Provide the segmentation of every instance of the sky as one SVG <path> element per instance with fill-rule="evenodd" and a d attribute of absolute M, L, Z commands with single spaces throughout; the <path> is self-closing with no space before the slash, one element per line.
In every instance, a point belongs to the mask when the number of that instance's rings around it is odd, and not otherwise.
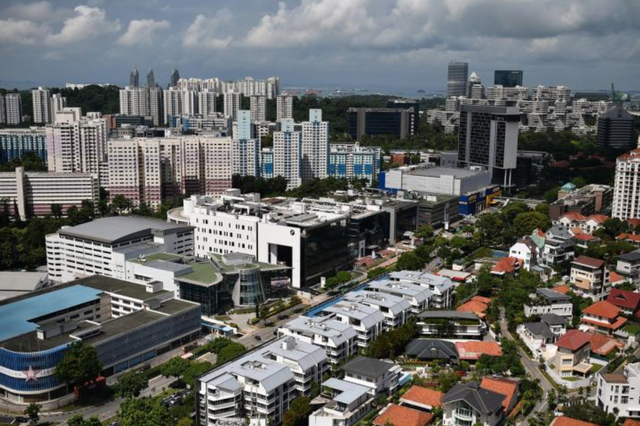
<path fill-rule="evenodd" d="M 165 86 L 172 68 L 177 67 L 182 77 L 235 79 L 250 76 L 257 78 L 280 76 L 282 86 L 325 87 L 403 88 L 422 89 L 429 92 L 445 90 L 447 63 L 452 60 L 469 62 L 470 71 L 476 71 L 486 86 L 492 84 L 494 69 L 523 69 L 525 85 L 566 85 L 575 90 L 607 89 L 612 81 L 620 91 L 640 89 L 640 0 L 198 0 L 0 0 L 0 86 L 23 84 L 56 86 L 67 82 L 127 84 L 130 70 L 136 65 L 143 79 L 149 69 L 153 67 L 157 82 Z"/>

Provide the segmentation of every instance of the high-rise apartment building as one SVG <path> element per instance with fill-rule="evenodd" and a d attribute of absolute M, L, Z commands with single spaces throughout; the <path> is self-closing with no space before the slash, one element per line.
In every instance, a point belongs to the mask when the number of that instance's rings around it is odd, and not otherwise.
<path fill-rule="evenodd" d="M 523 70 L 495 70 L 494 75 L 494 85 L 500 85 L 504 87 L 510 87 L 523 86 Z"/>
<path fill-rule="evenodd" d="M 298 131 L 294 131 L 294 122 L 292 118 L 286 118 L 281 120 L 281 130 L 273 133 L 273 176 L 281 176 L 287 179 L 287 189 L 292 189 L 298 187 L 302 183 L 301 168 L 302 146 L 302 134 Z"/>
<path fill-rule="evenodd" d="M 309 121 L 302 123 L 301 165 L 301 176 L 303 182 L 315 178 L 324 179 L 328 174 L 329 150 L 329 123 L 322 120 L 322 109 L 310 109 L 309 114 Z"/>
<path fill-rule="evenodd" d="M 198 113 L 205 117 L 215 115 L 216 111 L 216 107 L 217 93 L 214 92 L 207 89 L 197 93 L 198 103 Z"/>
<path fill-rule="evenodd" d="M 237 121 L 238 111 L 241 107 L 241 94 L 233 91 L 227 92 L 223 94 L 224 100 L 224 116 L 231 117 L 233 121 Z"/>
<path fill-rule="evenodd" d="M 252 115 L 251 111 L 245 110 L 238 111 L 237 128 L 233 140 L 233 173 L 243 176 L 247 175 L 258 177 L 260 174 L 260 143 L 259 139 L 253 137 Z"/>
<path fill-rule="evenodd" d="M 155 78 L 153 69 L 150 69 L 148 73 L 147 74 L 147 87 L 151 88 L 155 88 L 156 86 Z"/>
<path fill-rule="evenodd" d="M 483 105 L 462 105 L 460 113 L 459 135 L 458 142 L 458 161 L 466 166 L 480 165 L 488 168 L 492 173 L 492 179 L 494 183 L 499 183 L 505 187 L 510 187 L 512 183 L 511 175 L 516 166 L 518 142 L 518 128 L 520 117 L 518 107 L 506 107 Z"/>
<path fill-rule="evenodd" d="M 380 147 L 361 147 L 357 141 L 355 144 L 330 144 L 329 175 L 350 180 L 357 179 L 364 179 L 371 185 L 378 177 L 380 170 L 382 157 L 381 155 L 382 151 Z"/>
<path fill-rule="evenodd" d="M 466 62 L 450 62 L 448 65 L 447 88 L 447 97 L 458 96 L 467 96 L 468 65 Z"/>
<path fill-rule="evenodd" d="M 45 128 L 41 127 L 32 127 L 28 129 L 0 129 L 0 162 L 10 162 L 14 159 L 23 158 L 25 153 L 30 152 L 35 152 L 43 161 L 47 165 L 47 141 Z"/>
<path fill-rule="evenodd" d="M 56 119 L 56 114 L 60 112 L 67 107 L 67 99 L 58 93 L 59 94 L 53 94 L 51 98 L 52 124 Z"/>
<path fill-rule="evenodd" d="M 293 96 L 289 95 L 278 95 L 276 99 L 276 120 L 281 121 L 282 119 L 286 119 L 293 118 Z"/>
<path fill-rule="evenodd" d="M 22 122 L 22 104 L 21 97 L 20 93 L 6 93 L 4 97 L 5 123 L 8 124 L 18 124 Z"/>
<path fill-rule="evenodd" d="M 1 94 L 0 95 L 0 124 L 5 124 L 6 122 L 7 116 L 6 118 L 5 103 L 5 96 Z"/>
<path fill-rule="evenodd" d="M 634 140 L 634 117 L 620 105 L 614 105 L 603 114 L 597 118 L 597 147 L 604 149 L 609 148 L 623 150 L 629 150 L 635 148 L 636 144 Z"/>
<path fill-rule="evenodd" d="M 39 87 L 31 91 L 32 95 L 33 115 L 33 123 L 44 124 L 52 123 L 52 113 L 50 91 L 44 87 Z"/>
<path fill-rule="evenodd" d="M 618 218 L 622 220 L 633 218 L 640 218 L 640 149 L 634 149 L 630 153 L 619 156 L 616 161 L 612 215 L 613 218 Z"/>
<path fill-rule="evenodd" d="M 267 97 L 263 95 L 254 95 L 250 97 L 250 104 L 251 120 L 255 123 L 263 122 L 266 121 Z"/>
<path fill-rule="evenodd" d="M 131 71 L 130 76 L 130 81 L 129 85 L 132 87 L 138 87 L 139 85 L 139 73 L 136 67 Z"/>
<path fill-rule="evenodd" d="M 164 91 L 164 108 L 165 122 L 169 123 L 170 117 L 174 117 L 184 115 L 197 115 L 198 99 L 197 92 L 192 90 L 179 90 L 172 88 Z"/>
<path fill-rule="evenodd" d="M 163 97 L 163 92 L 161 88 L 157 87 L 134 87 L 128 86 L 120 90 L 119 96 L 120 102 L 120 114 L 124 115 L 133 116 L 151 117 L 152 123 L 157 126 L 165 124 Z"/>

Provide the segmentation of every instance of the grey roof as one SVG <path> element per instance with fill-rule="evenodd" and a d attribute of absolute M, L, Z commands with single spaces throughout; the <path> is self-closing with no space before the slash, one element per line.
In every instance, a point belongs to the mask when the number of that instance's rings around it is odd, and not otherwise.
<path fill-rule="evenodd" d="M 566 229 L 560 226 L 556 225 L 552 226 L 547 232 L 547 236 L 550 236 L 551 238 L 555 238 L 563 240 L 567 240 L 572 238 L 572 234 Z"/>
<path fill-rule="evenodd" d="M 361 321 L 365 328 L 369 329 L 382 322 L 385 320 L 384 315 L 376 308 L 359 303 L 349 302 L 344 300 L 322 310 L 326 313 L 338 314 Z"/>
<path fill-rule="evenodd" d="M 44 282 L 46 281 L 47 273 L 43 272 L 20 272 L 0 271 L 0 291 L 15 291 L 24 292 L 33 291 L 41 287 Z"/>
<path fill-rule="evenodd" d="M 438 167 L 418 167 L 408 172 L 409 174 L 428 177 L 440 177 L 444 175 L 449 175 L 459 179 L 478 175 L 487 172 L 484 170 L 480 171 L 460 168 Z"/>
<path fill-rule="evenodd" d="M 424 360 L 442 359 L 447 360 L 457 360 L 458 354 L 455 344 L 453 342 L 436 339 L 414 339 L 406 346 L 405 353 L 409 356 Z"/>
<path fill-rule="evenodd" d="M 454 286 L 453 282 L 448 278 L 429 273 L 425 273 L 416 271 L 399 271 L 395 272 L 392 272 L 389 276 L 391 280 L 415 282 L 420 285 L 426 285 L 430 288 L 437 289 L 442 292 Z"/>
<path fill-rule="evenodd" d="M 471 382 L 464 384 L 457 384 L 448 392 L 442 398 L 443 404 L 451 403 L 462 400 L 478 411 L 485 414 L 489 414 L 493 413 L 502 407 L 502 401 L 506 398 L 504 395 L 481 388 L 476 382 Z"/>
<path fill-rule="evenodd" d="M 546 299 L 550 301 L 558 302 L 565 301 L 570 301 L 571 297 L 565 294 L 560 293 L 552 290 L 548 288 L 537 288 L 536 291 L 539 295 Z"/>
<path fill-rule="evenodd" d="M 354 359 L 342 367 L 342 370 L 367 377 L 371 377 L 376 378 L 381 376 L 388 372 L 394 365 L 393 363 L 381 361 L 377 359 L 359 356 Z"/>
<path fill-rule="evenodd" d="M 552 338 L 555 336 L 546 323 L 542 322 L 535 323 L 524 323 L 524 327 L 529 330 L 532 334 L 536 336 L 540 336 L 544 338 Z"/>
<path fill-rule="evenodd" d="M 97 219 L 80 225 L 72 227 L 63 228 L 58 232 L 62 235 L 97 241 L 109 244 L 113 244 L 135 238 L 150 235 L 154 232 L 160 232 L 163 234 L 167 234 L 190 230 L 194 227 L 174 224 L 158 219 L 135 216 L 116 216 Z"/>
<path fill-rule="evenodd" d="M 632 121 L 634 120 L 634 116 L 630 114 L 627 110 L 620 105 L 614 105 L 606 111 L 606 112 L 599 116 L 599 118 L 604 119 L 604 118 L 617 120 L 620 119 L 624 119 Z"/>
<path fill-rule="evenodd" d="M 284 337 L 267 346 L 259 352 L 264 358 L 269 358 L 269 354 L 273 354 L 294 362 L 300 365 L 303 370 L 306 371 L 313 366 L 324 362 L 328 359 L 325 350 L 318 346 L 306 343 L 292 337 Z M 287 342 L 291 342 L 291 347 L 287 348 L 282 346 Z"/>
<path fill-rule="evenodd" d="M 391 294 L 398 294 L 416 299 L 417 303 L 421 304 L 421 303 L 430 299 L 433 293 L 427 288 L 419 286 L 421 285 L 405 282 L 401 282 L 385 280 L 380 280 L 369 283 L 369 288 L 380 292 Z"/>
<path fill-rule="evenodd" d="M 560 316 L 556 314 L 544 314 L 540 316 L 541 321 L 551 326 L 556 325 L 566 325 L 567 323 L 567 318 Z"/>
<path fill-rule="evenodd" d="M 304 335 L 319 335 L 332 341 L 336 347 L 356 337 L 357 333 L 353 327 L 338 321 L 329 317 L 315 317 L 311 318 L 303 316 L 300 316 L 286 323 L 283 327 Z"/>
<path fill-rule="evenodd" d="M 453 319 L 459 319 L 478 320 L 478 316 L 472 312 L 446 311 L 424 311 L 417 316 L 420 318 L 431 318 L 438 319 L 436 318 Z"/>
<path fill-rule="evenodd" d="M 322 387 L 327 387 L 340 392 L 340 393 L 333 398 L 334 401 L 349 405 L 358 400 L 359 398 L 368 393 L 369 389 L 366 387 L 335 378 L 332 378 L 322 383 Z"/>
<path fill-rule="evenodd" d="M 409 301 L 401 297 L 385 293 L 366 291 L 362 290 L 362 291 L 353 292 L 349 293 L 345 296 L 345 300 L 349 301 L 358 302 L 366 305 L 383 307 L 388 309 L 394 316 L 404 311 L 407 311 L 411 309 L 411 305 Z"/>
<path fill-rule="evenodd" d="M 636 250 L 618 256 L 618 259 L 626 261 L 633 261 L 640 260 L 640 249 L 636 249 Z"/>

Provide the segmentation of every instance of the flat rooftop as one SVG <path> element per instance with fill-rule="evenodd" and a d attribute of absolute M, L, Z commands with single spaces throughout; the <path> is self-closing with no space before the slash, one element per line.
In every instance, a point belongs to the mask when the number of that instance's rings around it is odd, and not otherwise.
<path fill-rule="evenodd" d="M 485 170 L 480 171 L 461 168 L 439 167 L 418 167 L 405 173 L 409 174 L 428 177 L 434 177 L 438 178 L 444 175 L 448 175 L 453 176 L 457 178 L 465 178 L 481 174 L 490 173 Z"/>
<path fill-rule="evenodd" d="M 193 271 L 176 278 L 181 281 L 195 283 L 195 284 L 208 286 L 216 284 L 222 281 L 222 276 L 210 262 L 203 262 L 190 264 Z"/>
<path fill-rule="evenodd" d="M 151 300 L 169 292 L 162 289 L 153 293 L 147 292 L 145 286 L 141 284 L 137 284 L 105 276 L 94 275 L 74 281 L 74 283 L 79 284 L 111 293 L 116 293 L 123 296 L 143 301 Z"/>

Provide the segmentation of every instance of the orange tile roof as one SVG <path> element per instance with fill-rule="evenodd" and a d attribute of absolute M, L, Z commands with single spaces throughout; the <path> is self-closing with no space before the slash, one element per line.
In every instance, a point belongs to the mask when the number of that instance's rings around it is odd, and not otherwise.
<path fill-rule="evenodd" d="M 609 281 L 612 283 L 616 283 L 624 281 L 624 277 L 616 272 L 612 270 L 609 275 Z"/>
<path fill-rule="evenodd" d="M 465 342 L 456 342 L 456 346 L 461 360 L 477 360 L 481 355 L 485 354 L 491 356 L 501 356 L 502 352 L 499 344 L 494 342 L 472 341 L 467 341 Z"/>
<path fill-rule="evenodd" d="M 478 301 L 485 304 L 489 304 L 492 300 L 491 298 L 475 295 L 471 300 L 476 301 Z"/>
<path fill-rule="evenodd" d="M 630 218 L 632 219 L 627 219 L 626 222 L 632 226 L 635 227 L 639 225 L 640 225 L 640 219 L 636 218 Z"/>
<path fill-rule="evenodd" d="M 625 240 L 635 242 L 640 242 L 640 235 L 633 234 L 621 233 L 616 238 L 616 239 L 621 240 Z"/>
<path fill-rule="evenodd" d="M 394 404 L 389 404 L 386 408 L 382 410 L 378 417 L 374 420 L 373 424 L 379 426 L 383 426 L 389 423 L 395 426 L 423 426 L 431 422 L 434 417 L 432 414 L 414 409 Z"/>
<path fill-rule="evenodd" d="M 456 309 L 459 312 L 472 312 L 477 314 L 481 319 L 486 315 L 486 311 L 488 307 L 488 305 L 484 303 L 477 301 L 473 300 L 469 300 L 469 301 L 465 303 Z"/>
<path fill-rule="evenodd" d="M 570 330 L 557 340 L 556 346 L 561 347 L 568 349 L 572 351 L 579 349 L 590 342 L 590 335 L 582 331 L 575 329 Z"/>
<path fill-rule="evenodd" d="M 622 426 L 640 426 L 640 421 L 627 418 L 623 424 Z"/>
<path fill-rule="evenodd" d="M 587 333 L 590 335 L 590 339 L 591 351 L 600 355 L 606 356 L 607 355 L 617 348 L 622 349 L 624 348 L 625 344 L 616 339 L 601 334 L 595 333 Z"/>
<path fill-rule="evenodd" d="M 500 259 L 492 269 L 492 272 L 501 273 L 513 273 L 520 265 L 520 260 L 514 257 L 504 257 Z"/>
<path fill-rule="evenodd" d="M 574 263 L 585 265 L 589 266 L 593 268 L 600 268 L 604 264 L 603 260 L 581 255 L 574 259 L 573 262 Z"/>
<path fill-rule="evenodd" d="M 400 398 L 401 402 L 405 400 L 411 402 L 434 408 L 442 406 L 441 398 L 444 394 L 443 392 L 414 385 Z"/>
<path fill-rule="evenodd" d="M 561 286 L 556 286 L 549 289 L 558 293 L 565 294 L 569 293 L 571 290 L 571 288 L 567 285 L 559 285 Z"/>
<path fill-rule="evenodd" d="M 613 330 L 617 330 L 624 325 L 627 321 L 627 319 L 623 317 L 618 317 L 614 323 L 610 323 L 598 321 L 586 318 L 582 318 L 581 321 L 582 323 L 586 323 Z"/>
<path fill-rule="evenodd" d="M 609 219 L 609 217 L 605 215 L 601 214 L 595 214 L 587 217 L 587 220 L 591 220 L 591 219 L 595 220 L 599 225 Z"/>
<path fill-rule="evenodd" d="M 560 219 L 565 218 L 565 217 L 571 221 L 577 221 L 581 222 L 587 219 L 586 218 L 585 216 L 577 212 L 567 212 L 561 216 Z"/>
<path fill-rule="evenodd" d="M 502 403 L 505 413 L 512 401 L 515 395 L 518 386 L 516 382 L 507 379 L 484 377 L 481 382 L 480 387 L 484 389 L 498 393 L 506 397 Z"/>
<path fill-rule="evenodd" d="M 581 233 L 574 235 L 573 238 L 578 240 L 585 241 L 591 241 L 598 240 L 598 238 L 593 236 L 589 234 Z"/>
<path fill-rule="evenodd" d="M 583 310 L 583 314 L 586 314 L 612 319 L 616 318 L 620 313 L 620 308 L 605 300 L 595 303 Z"/>
<path fill-rule="evenodd" d="M 596 424 L 575 419 L 565 416 L 561 416 L 556 418 L 551 422 L 550 426 L 598 426 Z"/>

